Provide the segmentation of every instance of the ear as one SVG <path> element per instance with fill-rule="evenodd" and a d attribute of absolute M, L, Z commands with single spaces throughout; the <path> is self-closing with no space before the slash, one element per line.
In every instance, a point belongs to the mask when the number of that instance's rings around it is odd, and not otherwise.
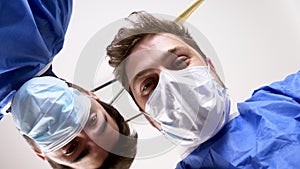
<path fill-rule="evenodd" d="M 30 147 L 38 157 L 39 157 L 43 160 L 45 160 L 45 156 L 40 149 L 38 145 L 35 141 L 26 135 L 24 134 L 22 134 L 23 138 L 26 140 Z"/>
<path fill-rule="evenodd" d="M 215 67 L 211 59 L 209 58 L 207 58 L 207 62 L 210 67 L 210 68 L 214 69 L 215 72 Z"/>
<path fill-rule="evenodd" d="M 41 153 L 34 149 L 33 150 L 37 156 L 43 160 L 45 160 L 45 156 Z"/>
<path fill-rule="evenodd" d="M 217 73 L 214 65 L 211 59 L 209 58 L 207 58 L 207 62 L 209 67 L 210 67 L 211 71 L 214 72 L 215 76 L 217 76 L 218 79 L 220 80 L 220 79 Z"/>
<path fill-rule="evenodd" d="M 94 99 L 98 101 L 100 101 L 100 98 L 94 93 L 89 91 L 88 94 L 89 92 L 89 96 L 90 96 Z"/>
<path fill-rule="evenodd" d="M 209 67 L 210 65 L 210 69 L 213 73 L 213 75 L 219 82 L 223 87 L 226 87 L 225 84 L 224 84 L 216 70 L 214 65 L 211 59 L 209 58 L 207 58 L 207 62 Z"/>

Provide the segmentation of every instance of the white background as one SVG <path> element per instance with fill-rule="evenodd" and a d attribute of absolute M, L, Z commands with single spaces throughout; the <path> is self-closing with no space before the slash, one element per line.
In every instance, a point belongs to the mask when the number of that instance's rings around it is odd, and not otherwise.
<path fill-rule="evenodd" d="M 233 102 L 242 101 L 250 97 L 253 90 L 263 85 L 282 79 L 287 75 L 299 71 L 300 65 L 300 1 L 296 0 L 223 0 L 206 0 L 206 2 L 194 12 L 188 20 L 189 23 L 196 27 L 204 34 L 216 51 L 222 64 L 225 77 L 225 83 L 229 89 Z M 75 66 L 82 50 L 92 36 L 99 30 L 112 22 L 128 16 L 132 12 L 138 10 L 145 10 L 152 13 L 158 13 L 176 16 L 192 2 L 187 0 L 141 0 L 137 1 L 123 0 L 98 1 L 94 0 L 78 1 L 74 2 L 73 13 L 68 30 L 64 47 L 53 62 L 54 70 L 59 76 L 71 81 L 73 80 Z M 11 169 L 28 168 L 33 169 L 48 168 L 48 165 L 34 155 L 25 142 L 17 132 L 10 116 L 3 118 L 0 123 L 1 140 L 0 145 L 0 169 Z M 177 159 L 177 155 L 176 151 L 171 151 L 162 155 L 151 158 L 141 159 L 137 159 L 134 163 L 132 168 L 144 168 L 148 169 L 157 168 L 161 169 L 170 168 L 174 168 Z M 142 128 L 137 131 L 143 133 L 141 136 L 147 135 L 147 132 L 157 132 L 151 129 Z"/>

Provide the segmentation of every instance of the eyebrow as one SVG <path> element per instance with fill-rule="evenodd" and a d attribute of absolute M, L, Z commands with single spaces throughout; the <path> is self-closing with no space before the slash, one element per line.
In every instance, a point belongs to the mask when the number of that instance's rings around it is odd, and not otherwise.
<path fill-rule="evenodd" d="M 182 47 L 176 47 L 172 48 L 168 50 L 161 55 L 162 57 L 162 61 L 160 62 L 164 63 L 169 57 L 170 56 L 176 52 L 177 50 L 181 48 Z M 153 68 L 147 68 L 149 69 L 145 69 L 136 74 L 132 80 L 132 84 L 135 84 L 136 82 L 137 81 L 150 71 L 155 69 Z"/>
<path fill-rule="evenodd" d="M 180 47 L 175 47 L 173 48 L 172 48 L 168 50 L 162 54 L 162 63 L 164 63 L 168 58 L 169 60 L 169 57 L 175 53 Z"/>

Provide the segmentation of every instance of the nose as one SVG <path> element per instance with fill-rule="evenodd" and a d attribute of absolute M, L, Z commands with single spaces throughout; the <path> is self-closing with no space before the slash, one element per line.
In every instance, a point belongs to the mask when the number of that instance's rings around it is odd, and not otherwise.
<path fill-rule="evenodd" d="M 93 141 L 86 132 L 87 131 L 82 130 L 80 134 L 77 136 L 79 137 L 85 141 L 86 142 L 93 142 Z"/>
<path fill-rule="evenodd" d="M 92 149 L 99 149 L 99 148 L 104 150 L 107 151 L 111 150 L 112 146 L 113 147 L 115 140 L 114 136 L 113 138 L 114 133 L 112 132 L 109 133 L 109 135 L 105 134 L 98 135 L 97 132 L 93 133 L 85 132 L 87 131 L 82 131 L 82 135 L 81 136 L 84 141 L 84 143 Z"/>

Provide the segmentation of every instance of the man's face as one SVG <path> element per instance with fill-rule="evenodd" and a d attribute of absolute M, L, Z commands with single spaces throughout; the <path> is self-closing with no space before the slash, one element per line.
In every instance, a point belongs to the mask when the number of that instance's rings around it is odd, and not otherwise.
<path fill-rule="evenodd" d="M 129 87 L 138 105 L 144 110 L 147 101 L 152 92 L 158 84 L 160 72 L 164 69 L 174 70 L 178 70 L 194 66 L 202 66 L 206 65 L 206 63 L 201 55 L 194 49 L 179 38 L 174 35 L 166 33 L 159 33 L 161 34 L 149 35 L 142 39 L 131 51 L 126 61 L 125 69 L 129 84 Z"/>
<path fill-rule="evenodd" d="M 97 168 L 102 165 L 106 158 L 108 157 L 109 153 L 108 151 L 113 149 L 119 139 L 119 129 L 116 123 L 111 117 L 99 103 L 93 99 L 91 99 L 91 106 L 89 118 L 85 127 L 83 131 L 70 142 L 62 148 L 58 150 L 51 153 L 47 154 L 47 157 L 58 163 L 75 168 Z"/>

